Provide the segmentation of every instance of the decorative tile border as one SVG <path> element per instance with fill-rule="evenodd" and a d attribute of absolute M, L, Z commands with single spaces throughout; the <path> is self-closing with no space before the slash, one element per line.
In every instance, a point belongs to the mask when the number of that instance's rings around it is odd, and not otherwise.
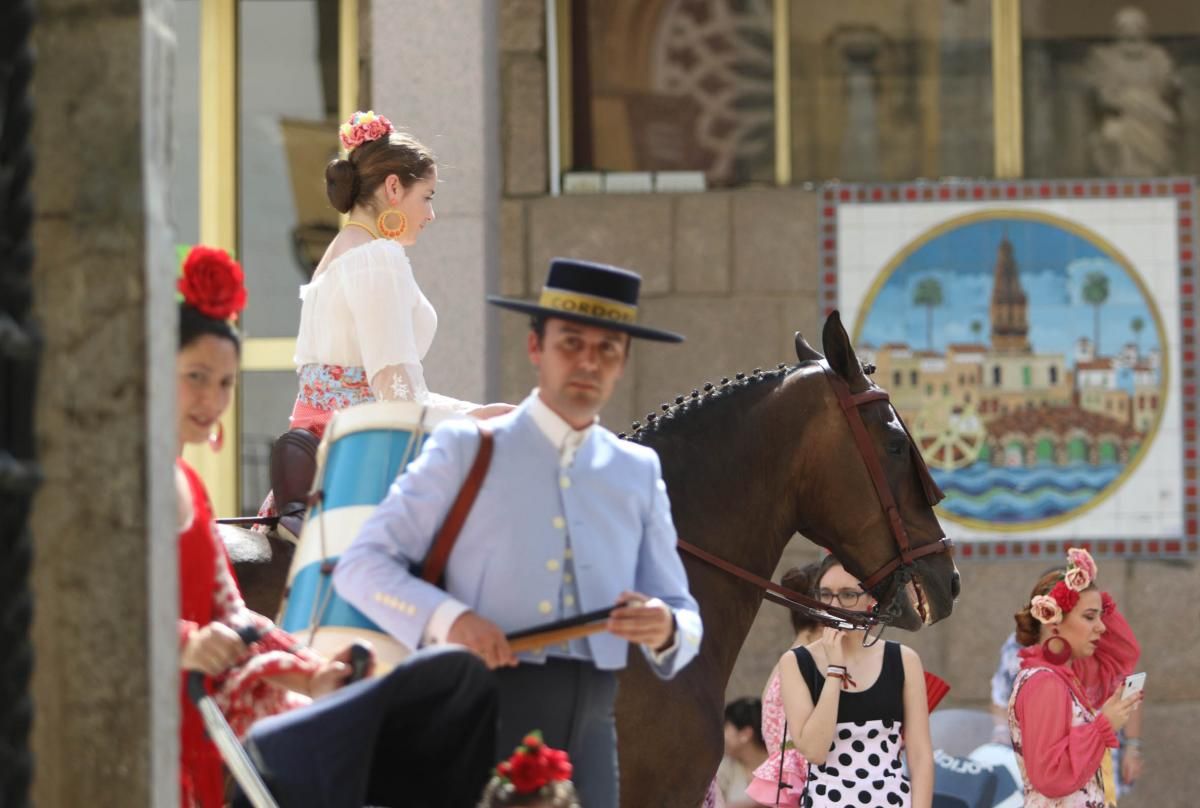
<path fill-rule="evenodd" d="M 1069 541 L 1061 539 L 975 539 L 958 543 L 956 551 L 961 558 L 1024 559 L 1055 558 L 1063 553 L 1068 544 L 1083 546 L 1099 557 L 1175 558 L 1200 556 L 1200 443 L 1197 439 L 1197 289 L 1200 278 L 1200 216 L 1197 181 L 1189 176 L 1138 180 L 1074 179 L 999 181 L 955 181 L 890 184 L 826 184 L 822 190 L 820 212 L 820 270 L 818 297 L 824 317 L 838 307 L 838 206 L 848 203 L 998 202 L 1036 200 L 1121 199 L 1171 198 L 1176 204 L 1181 383 L 1183 431 L 1183 536 L 1172 538 L 1137 538 Z"/>

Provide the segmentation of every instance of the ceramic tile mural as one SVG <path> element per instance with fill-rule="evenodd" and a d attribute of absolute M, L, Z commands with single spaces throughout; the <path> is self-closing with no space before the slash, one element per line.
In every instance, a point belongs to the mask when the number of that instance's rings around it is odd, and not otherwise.
<path fill-rule="evenodd" d="M 893 185 L 831 185 L 824 190 L 822 302 L 826 312 L 839 308 L 862 360 L 875 365 L 874 381 L 888 390 L 946 497 L 937 510 L 963 556 L 1054 556 L 1066 544 L 1086 544 L 1100 554 L 1167 556 L 1196 554 L 1195 293 L 1195 184 L 1190 180 L 1036 182 L 1032 181 Z"/>

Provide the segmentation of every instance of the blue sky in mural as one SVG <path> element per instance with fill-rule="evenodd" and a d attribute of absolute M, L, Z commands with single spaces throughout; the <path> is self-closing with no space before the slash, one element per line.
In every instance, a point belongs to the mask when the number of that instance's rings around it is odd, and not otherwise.
<path fill-rule="evenodd" d="M 1006 237 L 1012 242 L 1019 276 L 1029 302 L 1030 340 L 1035 353 L 1061 353 L 1072 359 L 1075 341 L 1082 336 L 1093 337 L 1093 307 L 1082 299 L 1083 280 L 1093 272 L 1102 272 L 1109 280 L 1109 299 L 1100 307 L 1100 355 L 1111 356 L 1127 343 L 1139 344 L 1142 353 L 1159 348 L 1157 326 L 1151 309 L 1136 282 L 1098 246 L 1071 232 L 1044 222 L 1003 218 L 969 223 L 940 235 L 921 246 L 894 271 L 876 295 L 857 339 L 860 347 L 902 341 L 914 348 L 944 351 L 948 343 L 987 342 L 990 328 L 989 307 L 994 269 L 1001 240 Z M 933 310 L 932 345 L 927 344 L 927 309 L 912 302 L 917 284 L 931 276 L 940 282 L 944 302 Z M 1130 324 L 1139 317 L 1145 325 L 1138 336 Z M 982 325 L 978 337 L 971 330 L 973 320 Z"/>

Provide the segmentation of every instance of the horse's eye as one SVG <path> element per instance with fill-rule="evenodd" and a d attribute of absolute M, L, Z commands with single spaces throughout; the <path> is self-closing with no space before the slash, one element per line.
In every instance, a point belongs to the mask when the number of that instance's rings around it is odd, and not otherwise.
<path fill-rule="evenodd" d="M 902 456 L 908 447 L 908 443 L 906 439 L 896 438 L 895 439 L 889 440 L 887 444 L 887 453 L 893 456 Z"/>

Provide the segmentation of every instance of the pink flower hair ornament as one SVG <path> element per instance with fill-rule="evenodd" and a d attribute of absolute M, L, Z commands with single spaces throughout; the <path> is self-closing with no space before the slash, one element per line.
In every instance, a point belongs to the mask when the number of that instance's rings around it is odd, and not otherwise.
<path fill-rule="evenodd" d="M 339 129 L 339 139 L 344 149 L 349 152 L 366 143 L 385 137 L 395 131 L 393 126 L 389 119 L 372 111 L 356 111 L 346 123 L 342 124 Z"/>
<path fill-rule="evenodd" d="M 1061 577 L 1048 594 L 1033 597 L 1030 604 L 1030 614 L 1042 624 L 1060 624 L 1064 618 L 1078 603 L 1081 592 L 1087 589 L 1095 581 L 1098 571 L 1096 563 L 1088 551 L 1080 548 L 1069 548 L 1067 552 L 1068 564 Z"/>

